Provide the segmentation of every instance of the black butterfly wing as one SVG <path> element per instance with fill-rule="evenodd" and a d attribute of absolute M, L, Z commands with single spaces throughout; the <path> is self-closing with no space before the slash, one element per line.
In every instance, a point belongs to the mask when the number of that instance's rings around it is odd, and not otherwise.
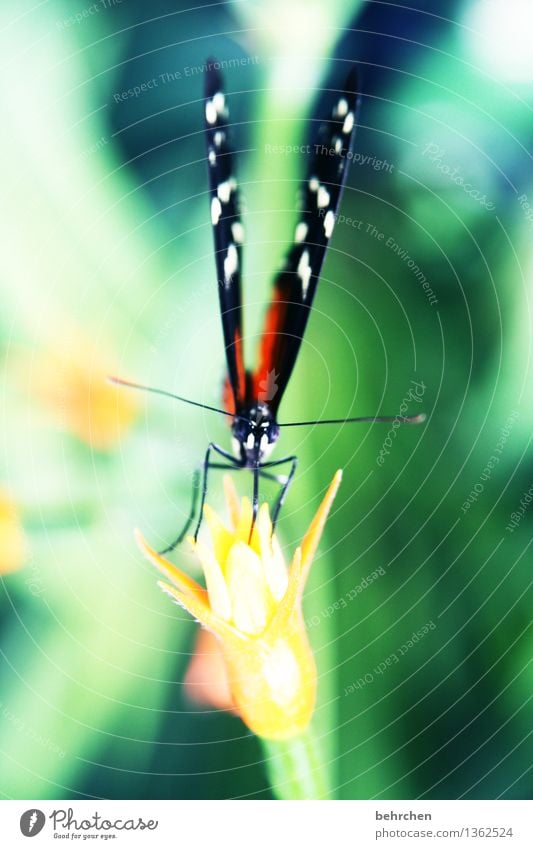
<path fill-rule="evenodd" d="M 275 416 L 295 364 L 308 319 L 329 241 L 332 234 L 349 166 L 356 127 L 358 103 L 357 76 L 355 65 L 348 75 L 343 92 L 335 97 L 333 105 L 325 119 L 321 123 L 303 188 L 301 217 L 296 227 L 294 242 L 287 256 L 281 271 L 274 280 L 274 294 L 266 316 L 259 354 L 259 365 L 254 375 L 253 392 L 256 400 L 267 402 Z"/>
<path fill-rule="evenodd" d="M 239 196 L 234 166 L 235 157 L 228 136 L 228 113 L 221 74 L 214 68 L 215 62 L 212 58 L 207 64 L 208 68 L 205 79 L 205 119 L 210 195 L 210 209 L 213 228 L 216 268 L 222 325 L 228 372 L 228 380 L 225 389 L 225 403 L 229 413 L 233 413 L 244 404 L 246 379 L 243 360 L 242 337 L 241 269 L 242 265 L 242 247 L 244 232 L 240 217 Z"/>

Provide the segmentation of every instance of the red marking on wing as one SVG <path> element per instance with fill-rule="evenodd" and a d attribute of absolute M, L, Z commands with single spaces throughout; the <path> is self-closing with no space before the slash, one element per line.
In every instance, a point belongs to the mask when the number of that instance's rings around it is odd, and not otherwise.
<path fill-rule="evenodd" d="M 264 328 L 259 351 L 259 365 L 253 376 L 253 393 L 254 399 L 261 399 L 265 392 L 265 387 L 269 387 L 273 375 L 279 367 L 280 346 L 284 341 L 281 333 L 285 327 L 287 308 L 287 293 L 276 285 L 272 301 L 267 311 Z"/>
<path fill-rule="evenodd" d="M 229 415 L 235 415 L 236 411 L 244 405 L 246 394 L 246 375 L 244 365 L 242 341 L 240 330 L 235 327 L 233 344 L 237 374 L 237 385 L 234 392 L 230 379 L 227 377 L 224 384 L 223 393 L 223 405 Z"/>
<path fill-rule="evenodd" d="M 246 391 L 246 377 L 244 363 L 241 332 L 239 328 L 235 328 L 234 339 L 235 354 L 237 369 L 237 394 L 236 403 L 238 404 L 244 402 Z"/>
<path fill-rule="evenodd" d="M 231 383 L 228 377 L 226 377 L 223 387 L 222 398 L 222 403 L 224 408 L 230 416 L 234 416 L 236 412 L 236 408 L 233 390 Z"/>

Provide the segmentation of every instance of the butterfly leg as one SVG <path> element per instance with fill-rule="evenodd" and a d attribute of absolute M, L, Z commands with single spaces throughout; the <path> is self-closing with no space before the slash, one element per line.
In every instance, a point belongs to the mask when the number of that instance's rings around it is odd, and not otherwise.
<path fill-rule="evenodd" d="M 264 471 L 262 466 L 260 466 L 259 473 L 260 477 L 266 480 L 272 481 L 276 483 L 281 486 L 285 484 L 286 480 L 286 476 L 282 475 L 270 474 Z"/>
<path fill-rule="evenodd" d="M 243 467 L 235 459 L 235 458 L 219 446 L 211 442 L 205 456 L 204 462 L 200 468 L 196 469 L 193 475 L 193 489 L 190 512 L 186 522 L 180 534 L 175 538 L 171 544 L 159 552 L 161 556 L 169 553 L 175 549 L 184 539 L 196 515 L 198 503 L 198 498 L 200 490 L 200 476 L 203 469 L 202 497 L 199 518 L 195 532 L 195 541 L 197 537 L 201 523 L 207 490 L 207 477 L 208 469 L 239 469 Z M 209 460 L 211 451 L 215 451 L 230 462 L 225 464 L 219 463 L 211 463 Z"/>
<path fill-rule="evenodd" d="M 281 508 L 285 500 L 289 488 L 294 478 L 297 466 L 297 457 L 293 455 L 281 459 L 263 464 L 263 469 L 267 467 L 271 468 L 276 467 L 285 463 L 291 463 L 291 469 L 284 483 L 283 484 L 272 515 L 272 532 L 274 532 Z"/>
<path fill-rule="evenodd" d="M 253 488 L 252 511 L 252 521 L 250 529 L 248 544 L 250 544 L 257 516 L 259 503 L 259 479 L 261 472 L 261 468 L 258 461 L 252 468 L 253 476 Z"/>
<path fill-rule="evenodd" d="M 237 460 L 233 455 L 226 451 L 215 443 L 209 443 L 205 456 L 203 467 L 203 479 L 201 501 L 198 521 L 196 527 L 194 535 L 195 542 L 198 536 L 203 516 L 204 507 L 207 494 L 208 476 L 208 472 L 210 468 L 220 468 L 222 464 L 211 464 L 210 461 L 211 452 L 215 452 L 224 459 L 227 460 L 230 465 L 222 467 L 229 468 L 238 469 L 242 468 L 244 464 Z"/>
<path fill-rule="evenodd" d="M 184 539 L 195 516 L 198 502 L 198 498 L 200 478 L 200 469 L 195 469 L 192 482 L 192 495 L 190 512 L 185 524 L 179 535 L 175 538 L 171 544 L 159 552 L 162 557 L 174 550 Z"/>

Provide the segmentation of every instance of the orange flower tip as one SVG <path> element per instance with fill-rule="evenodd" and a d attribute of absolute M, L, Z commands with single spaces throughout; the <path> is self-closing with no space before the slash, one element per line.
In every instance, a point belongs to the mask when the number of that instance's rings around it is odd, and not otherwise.
<path fill-rule="evenodd" d="M 335 498 L 343 478 L 343 469 L 338 469 L 335 473 L 331 482 L 326 492 L 326 494 L 320 507 L 318 513 L 325 508 L 326 516 Z"/>
<path fill-rule="evenodd" d="M 146 541 L 142 533 L 139 528 L 134 528 L 134 536 L 136 543 L 138 547 L 146 558 L 154 563 L 153 552 L 151 548 Z"/>
<path fill-rule="evenodd" d="M 144 557 L 151 562 L 154 566 L 160 570 L 162 565 L 161 561 L 163 560 L 150 546 L 145 539 L 140 529 L 136 528 L 134 530 L 134 537 L 137 545 Z"/>

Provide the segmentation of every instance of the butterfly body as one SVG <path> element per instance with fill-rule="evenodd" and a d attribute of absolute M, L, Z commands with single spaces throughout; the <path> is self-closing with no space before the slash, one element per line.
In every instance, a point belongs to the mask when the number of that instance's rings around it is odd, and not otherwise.
<path fill-rule="evenodd" d="M 280 434 L 280 428 L 276 421 L 274 414 L 266 403 L 257 403 L 244 410 L 234 417 L 232 424 L 232 436 L 233 450 L 235 457 L 244 467 L 252 469 L 256 466 L 268 460 Z"/>
<path fill-rule="evenodd" d="M 355 422 L 398 421 L 420 423 L 425 416 L 376 416 L 283 423 L 279 424 L 278 411 L 298 356 L 346 181 L 355 135 L 359 102 L 356 67 L 352 66 L 341 90 L 330 92 L 328 108 L 323 116 L 319 117 L 315 144 L 306 146 L 311 153 L 300 191 L 300 206 L 289 248 L 281 268 L 274 278 L 272 299 L 267 309 L 255 370 L 247 369 L 244 363 L 241 276 L 245 230 L 241 220 L 240 195 L 231 142 L 231 124 L 222 79 L 213 59 L 207 62 L 204 107 L 210 209 L 221 320 L 227 370 L 222 410 L 166 392 L 119 380 L 115 381 L 136 388 L 144 388 L 230 417 L 233 454 L 213 442 L 209 443 L 204 458 L 200 509 L 194 536 L 199 532 L 210 469 L 250 469 L 253 473 L 253 515 L 255 521 L 259 500 L 259 478 L 275 480 L 281 487 L 272 515 L 273 528 L 296 470 L 297 458 L 293 455 L 271 461 L 270 456 L 284 427 Z M 182 540 L 195 515 L 198 489 L 195 484 L 190 515 L 184 530 L 165 551 L 169 551 Z M 273 469 L 289 464 L 288 475 L 278 475 Z"/>
<path fill-rule="evenodd" d="M 279 437 L 278 410 L 295 364 L 309 316 L 326 250 L 334 228 L 336 214 L 345 182 L 355 130 L 358 101 L 355 67 L 351 68 L 342 91 L 331 95 L 329 111 L 320 120 L 317 140 L 300 193 L 300 209 L 290 245 L 281 269 L 274 279 L 273 296 L 266 315 L 256 370 L 245 369 L 242 342 L 242 294 L 241 290 L 242 252 L 245 232 L 240 213 L 240 195 L 232 145 L 228 106 L 221 76 L 214 68 L 217 63 L 210 61 L 205 82 L 205 122 L 211 214 L 222 326 L 227 367 L 224 402 L 227 411 L 232 417 L 232 461 L 240 468 L 254 470 L 254 509 L 258 487 L 257 479 L 267 463 L 269 467 L 291 463 L 291 470 L 284 482 L 292 480 L 296 465 L 295 456 L 269 462 L 270 455 Z M 229 462 L 228 454 L 213 443 L 209 448 Z M 286 492 L 284 487 L 273 515 L 278 513 Z"/>

